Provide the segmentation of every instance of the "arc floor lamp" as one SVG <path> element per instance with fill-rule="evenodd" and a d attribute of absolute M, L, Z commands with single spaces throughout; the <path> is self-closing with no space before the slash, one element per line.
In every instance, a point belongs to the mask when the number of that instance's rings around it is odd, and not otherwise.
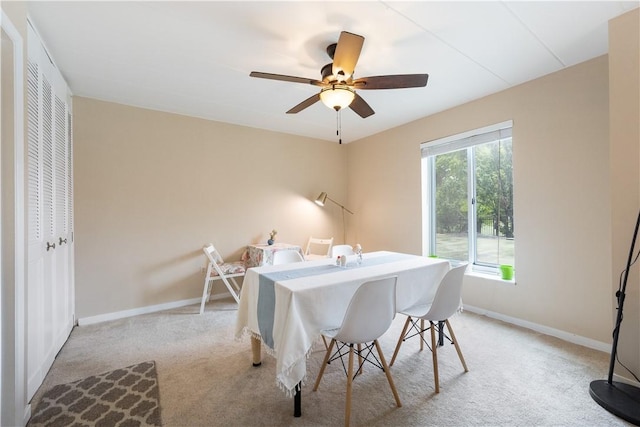
<path fill-rule="evenodd" d="M 344 211 L 348 212 L 353 215 L 354 213 L 341 204 L 332 199 L 328 196 L 326 192 L 321 192 L 319 196 L 316 198 L 315 203 L 320 206 L 324 206 L 327 200 L 328 200 L 339 206 L 342 210 L 342 214 L 343 236 L 343 243 L 346 243 L 345 221 L 344 216 Z"/>

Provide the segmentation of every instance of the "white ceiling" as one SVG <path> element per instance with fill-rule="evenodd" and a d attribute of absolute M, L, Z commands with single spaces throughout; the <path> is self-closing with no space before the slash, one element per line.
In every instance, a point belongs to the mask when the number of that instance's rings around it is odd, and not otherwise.
<path fill-rule="evenodd" d="M 366 37 L 354 77 L 394 74 L 429 73 L 428 85 L 423 88 L 359 91 L 376 113 L 364 120 L 349 109 L 342 112 L 342 142 L 353 141 L 508 88 L 607 53 L 608 47 L 608 20 L 640 5 L 640 0 L 630 1 L 492 1 L 488 2 L 428 1 L 281 2 L 207 1 L 28 2 L 30 16 L 74 95 L 321 139 L 336 141 L 336 113 L 319 102 L 293 116 L 284 112 L 320 90 L 315 86 L 248 77 L 251 70 L 319 79 L 321 67 L 331 61 L 325 51 L 327 45 L 335 43 L 342 29 Z"/>

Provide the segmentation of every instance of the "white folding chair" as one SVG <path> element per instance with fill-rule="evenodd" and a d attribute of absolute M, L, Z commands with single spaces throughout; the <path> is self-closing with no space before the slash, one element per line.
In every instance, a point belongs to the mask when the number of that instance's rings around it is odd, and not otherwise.
<path fill-rule="evenodd" d="M 340 255 L 353 255 L 355 254 L 354 250 L 352 246 L 347 244 L 344 244 L 340 245 L 336 245 L 332 246 L 331 251 L 331 257 L 334 258 Z"/>
<path fill-rule="evenodd" d="M 318 238 L 310 237 L 308 241 L 304 255 L 305 260 L 310 260 L 315 259 L 326 258 L 331 255 L 331 250 L 333 243 L 333 237 L 329 238 Z"/>
<path fill-rule="evenodd" d="M 322 335 L 331 338 L 330 343 L 314 386 L 313 391 L 317 390 L 327 365 L 336 359 L 340 359 L 347 375 L 347 384 L 345 414 L 345 426 L 349 426 L 351 406 L 352 382 L 355 376 L 362 372 L 362 367 L 365 362 L 370 363 L 384 371 L 398 407 L 402 406 L 387 364 L 377 339 L 384 334 L 390 326 L 395 316 L 396 306 L 396 276 L 364 282 L 356 291 L 350 302 L 341 325 L 335 328 L 321 330 Z M 358 355 L 359 365 L 354 374 L 354 355 Z M 341 357 L 348 355 L 348 367 L 345 367 Z M 337 347 L 336 351 L 332 355 L 333 345 Z M 378 358 L 373 351 L 374 346 L 377 351 Z"/>
<path fill-rule="evenodd" d="M 210 242 L 202 248 L 208 260 L 208 266 L 205 278 L 200 310 L 200 314 L 203 314 L 205 303 L 209 301 L 212 287 L 213 281 L 218 280 L 222 280 L 225 285 L 238 304 L 240 302 L 239 295 L 240 291 L 240 287 L 234 278 L 244 276 L 246 270 L 244 261 L 225 263 L 220 254 Z"/>
<path fill-rule="evenodd" d="M 280 250 L 273 253 L 273 265 L 285 264 L 290 263 L 296 262 L 300 262 L 304 261 L 304 260 L 300 253 L 296 250 Z"/>
<path fill-rule="evenodd" d="M 435 391 L 439 394 L 439 383 L 437 354 L 436 331 L 440 335 L 443 322 L 446 326 L 451 337 L 442 334 L 454 345 L 465 372 L 469 371 L 450 323 L 448 319 L 460 309 L 463 278 L 467 266 L 467 262 L 448 271 L 439 284 L 433 302 L 429 305 L 420 305 L 411 307 L 400 313 L 408 316 L 399 339 L 390 363 L 392 367 L 402 343 L 408 339 L 417 335 L 420 335 L 420 350 L 422 350 L 425 342 L 423 333 L 430 329 L 431 337 L 431 348 L 434 371 Z M 425 319 L 430 325 L 425 329 Z M 418 319 L 421 324 L 418 326 Z"/>

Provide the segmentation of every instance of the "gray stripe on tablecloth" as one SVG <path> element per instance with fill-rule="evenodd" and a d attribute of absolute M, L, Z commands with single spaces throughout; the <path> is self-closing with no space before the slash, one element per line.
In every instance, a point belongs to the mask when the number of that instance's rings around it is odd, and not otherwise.
<path fill-rule="evenodd" d="M 273 328 L 275 304 L 275 289 L 274 285 L 276 281 L 295 279 L 308 276 L 333 272 L 340 270 L 341 267 L 334 265 L 322 265 L 308 268 L 261 274 L 259 274 L 259 292 L 257 308 L 258 316 L 258 323 L 262 340 L 267 346 L 273 349 Z"/>
<path fill-rule="evenodd" d="M 274 344 L 273 339 L 273 329 L 275 305 L 275 289 L 274 285 L 276 281 L 288 280 L 339 271 L 343 268 L 336 265 L 331 264 L 283 271 L 259 274 L 259 291 L 257 307 L 258 324 L 262 340 L 268 347 L 273 349 Z M 411 259 L 416 255 L 398 254 L 392 254 L 390 255 L 381 256 L 370 258 L 365 258 L 360 266 L 356 266 L 355 262 L 350 262 L 346 268 L 358 268 Z"/>

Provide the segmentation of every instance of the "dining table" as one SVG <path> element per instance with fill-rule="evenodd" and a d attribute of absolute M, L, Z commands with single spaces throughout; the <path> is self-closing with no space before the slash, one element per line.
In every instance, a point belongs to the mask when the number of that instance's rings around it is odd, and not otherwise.
<path fill-rule="evenodd" d="M 451 267 L 447 260 L 390 251 L 378 251 L 362 254 L 361 260 L 355 255 L 347 257 L 346 266 L 337 265 L 335 260 L 330 258 L 279 265 L 266 265 L 248 269 L 244 278 L 236 321 L 235 334 L 236 339 L 251 338 L 253 366 L 260 366 L 262 358 L 262 348 L 276 359 L 276 382 L 281 390 L 294 397 L 294 416 L 301 416 L 301 387 L 307 376 L 307 358 L 311 353 L 313 344 L 321 339 L 321 329 L 339 326 L 356 289 L 364 282 L 383 277 L 396 276 L 396 312 L 400 312 L 416 304 L 430 303 L 442 278 Z"/>

